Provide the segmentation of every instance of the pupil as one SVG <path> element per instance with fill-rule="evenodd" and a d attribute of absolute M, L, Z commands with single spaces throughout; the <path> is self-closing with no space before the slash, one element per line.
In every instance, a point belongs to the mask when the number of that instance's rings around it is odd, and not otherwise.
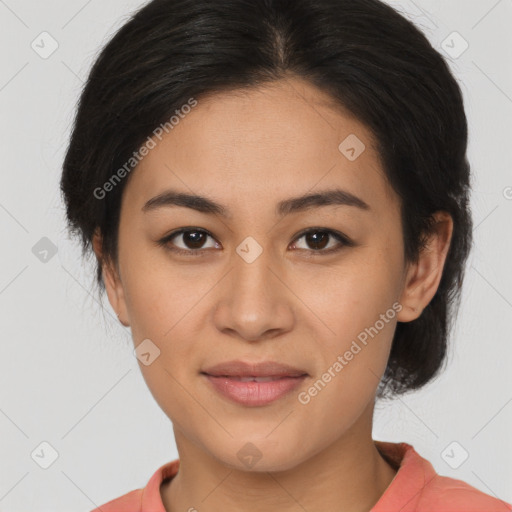
<path fill-rule="evenodd" d="M 315 249 L 320 249 L 324 248 L 327 244 L 328 236 L 328 234 L 324 232 L 314 232 L 316 233 L 306 235 L 308 243 L 312 240 L 311 246 Z M 320 237 L 318 237 L 318 233 L 320 233 Z M 320 242 L 319 243 L 318 238 L 320 238 Z"/>
<path fill-rule="evenodd" d="M 329 236 L 326 232 L 314 232 L 306 235 L 307 241 L 310 246 L 315 249 L 323 249 L 327 244 Z M 195 249 L 200 248 L 203 242 L 204 233 L 199 232 L 195 231 L 189 231 L 184 234 L 184 238 L 186 245 L 190 248 Z"/>
<path fill-rule="evenodd" d="M 195 249 L 201 247 L 203 240 L 201 239 L 204 235 L 204 233 L 192 231 L 184 233 L 184 238 L 186 245 L 192 246 L 188 248 L 191 248 Z"/>

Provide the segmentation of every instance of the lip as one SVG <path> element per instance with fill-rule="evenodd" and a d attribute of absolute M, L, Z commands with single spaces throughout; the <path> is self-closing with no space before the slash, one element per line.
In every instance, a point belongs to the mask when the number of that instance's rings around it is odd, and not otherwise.
<path fill-rule="evenodd" d="M 266 405 L 288 394 L 302 383 L 306 377 L 306 375 L 294 377 L 276 377 L 272 380 L 263 382 L 247 381 L 241 381 L 239 377 L 214 376 L 206 374 L 203 375 L 218 393 L 236 403 L 250 407 L 253 407 Z"/>
<path fill-rule="evenodd" d="M 200 372 L 213 376 L 242 377 L 297 377 L 307 375 L 306 371 L 292 366 L 272 361 L 265 361 L 256 363 L 246 362 L 238 360 L 227 361 L 207 368 Z"/>
<path fill-rule="evenodd" d="M 248 363 L 241 361 L 229 361 L 208 368 L 201 373 L 218 393 L 236 403 L 251 407 L 266 405 L 285 396 L 301 384 L 308 375 L 305 371 L 292 366 L 270 361 L 255 363 Z M 261 380 L 259 381 L 249 380 L 252 378 Z"/>

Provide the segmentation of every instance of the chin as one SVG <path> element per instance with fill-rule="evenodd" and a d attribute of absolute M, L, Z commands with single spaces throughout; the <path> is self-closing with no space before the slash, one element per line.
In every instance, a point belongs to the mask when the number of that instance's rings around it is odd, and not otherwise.
<path fill-rule="evenodd" d="M 263 438 L 255 438 L 251 440 L 249 435 L 244 441 L 237 441 L 231 440 L 229 444 L 222 453 L 218 452 L 219 445 L 214 446 L 216 449 L 211 452 L 221 462 L 232 469 L 243 471 L 259 473 L 268 472 L 286 471 L 292 469 L 301 463 L 307 458 L 305 452 L 299 452 L 297 444 L 288 439 L 289 447 L 286 443 L 284 439 L 271 440 Z"/>

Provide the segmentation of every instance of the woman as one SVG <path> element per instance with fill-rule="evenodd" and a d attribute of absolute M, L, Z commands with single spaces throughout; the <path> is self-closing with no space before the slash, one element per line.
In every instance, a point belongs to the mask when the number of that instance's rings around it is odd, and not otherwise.
<path fill-rule="evenodd" d="M 81 237 L 84 253 L 92 249 L 97 257 L 97 280 L 123 325 L 130 327 L 143 376 L 154 398 L 172 422 L 179 458 L 159 468 L 146 485 L 95 509 L 105 512 L 322 510 L 365 511 L 506 511 L 512 506 L 458 480 L 437 475 L 431 464 L 407 444 L 372 440 L 372 418 L 376 400 L 419 389 L 438 375 L 445 358 L 448 337 L 459 300 L 465 264 L 471 245 L 470 172 L 466 156 L 467 126 L 460 89 L 444 61 L 417 28 L 390 7 L 376 0 L 153 0 L 132 17 L 102 50 L 85 85 L 65 161 L 61 184 L 71 229 Z"/>

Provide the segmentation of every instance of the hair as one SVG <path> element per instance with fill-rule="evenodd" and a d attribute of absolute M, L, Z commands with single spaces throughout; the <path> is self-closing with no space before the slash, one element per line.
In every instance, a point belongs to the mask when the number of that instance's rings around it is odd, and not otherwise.
<path fill-rule="evenodd" d="M 81 94 L 64 162 L 61 185 L 70 233 L 79 237 L 83 256 L 91 250 L 94 232 L 101 233 L 102 260 L 97 259 L 96 285 L 104 292 L 101 261 L 117 262 L 117 244 L 122 192 L 131 175 L 117 183 L 101 200 L 95 194 L 133 155 L 155 128 L 167 122 L 171 115 L 192 97 L 199 99 L 216 93 L 255 88 L 290 76 L 309 81 L 368 127 L 377 140 L 377 148 L 388 180 L 400 199 L 405 262 L 416 262 L 433 227 L 433 212 L 447 211 L 455 222 L 450 246 L 437 293 L 415 321 L 397 323 L 386 370 L 380 382 L 377 398 L 388 398 L 420 388 L 437 376 L 446 357 L 448 336 L 459 304 L 465 264 L 472 244 L 472 221 L 469 208 L 470 168 L 466 157 L 467 124 L 461 91 L 445 60 L 415 25 L 391 7 L 377 0 L 153 0 L 132 15 L 98 54 Z"/>

